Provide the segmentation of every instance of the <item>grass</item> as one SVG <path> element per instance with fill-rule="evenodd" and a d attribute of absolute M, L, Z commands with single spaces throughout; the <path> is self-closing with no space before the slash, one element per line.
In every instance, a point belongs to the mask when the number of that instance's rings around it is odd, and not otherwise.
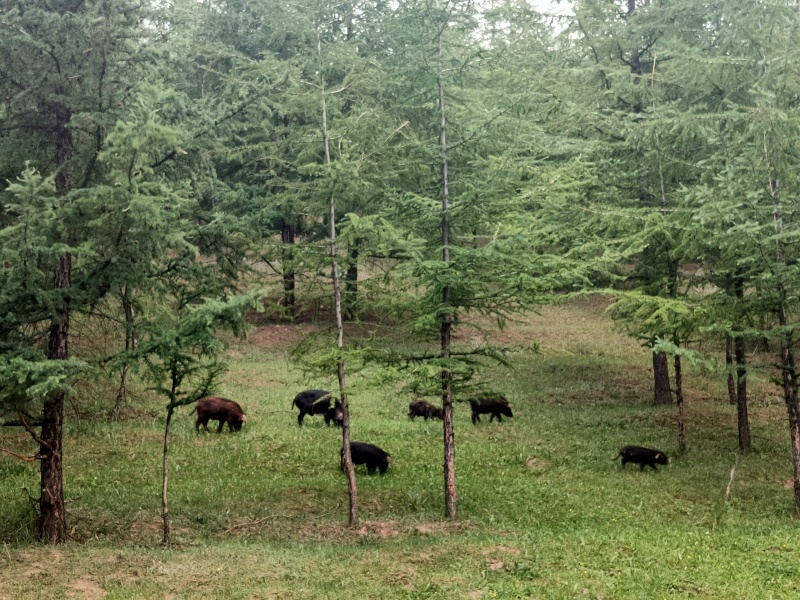
<path fill-rule="evenodd" d="M 718 378 L 690 370 L 686 383 L 689 450 L 678 454 L 674 407 L 650 406 L 649 355 L 634 342 L 613 330 L 597 298 L 549 308 L 496 334 L 497 341 L 523 348 L 512 356 L 515 369 L 496 368 L 488 375 L 514 404 L 515 419 L 472 427 L 467 406 L 456 406 L 458 521 L 443 521 L 441 423 L 406 419 L 408 398 L 395 389 L 355 389 L 353 396 L 353 437 L 385 448 L 395 459 L 386 476 L 367 476 L 362 466 L 357 472 L 362 523 L 356 530 L 346 528 L 346 483 L 338 468 L 339 430 L 326 428 L 318 416 L 299 429 L 289 403 L 296 392 L 309 387 L 333 387 L 333 381 L 306 380 L 290 366 L 287 350 L 300 336 L 289 326 L 265 326 L 231 349 L 232 368 L 219 392 L 242 403 L 250 419 L 238 435 L 195 434 L 188 407 L 177 414 L 171 443 L 170 502 L 175 544 L 169 551 L 160 547 L 160 441 L 164 415 L 143 397 L 136 418 L 114 425 L 85 420 L 69 424 L 65 438 L 65 478 L 72 543 L 53 549 L 33 542 L 35 519 L 25 489 L 38 492 L 38 466 L 0 454 L 0 599 L 16 598 L 377 598 L 708 599 L 797 598 L 800 593 L 800 550 L 792 511 L 790 451 L 783 406 L 765 382 L 752 387 L 754 452 L 737 456 L 735 413 Z M 640 472 L 633 464 L 623 471 L 612 458 L 625 443 L 659 447 L 672 458 L 670 467 Z M 35 448 L 26 434 L 13 430 L 0 432 L 0 446 L 22 454 Z M 724 496 L 733 464 L 736 468 L 729 501 Z M 523 350 L 538 340 L 540 353 Z"/>

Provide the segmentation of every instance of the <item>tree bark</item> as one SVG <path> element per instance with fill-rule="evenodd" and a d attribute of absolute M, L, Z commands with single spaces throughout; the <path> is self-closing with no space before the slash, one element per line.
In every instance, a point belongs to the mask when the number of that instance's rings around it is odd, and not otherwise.
<path fill-rule="evenodd" d="M 670 387 L 670 379 L 667 356 L 664 352 L 652 354 L 654 382 L 654 405 L 670 404 L 673 402 L 672 393 Z"/>
<path fill-rule="evenodd" d="M 62 462 L 63 452 L 63 412 L 64 392 L 59 392 L 50 397 L 44 404 L 40 449 L 40 497 L 39 501 L 40 517 L 39 537 L 42 542 L 50 544 L 66 543 L 66 520 L 63 489 L 63 466 Z"/>
<path fill-rule="evenodd" d="M 41 541 L 51 544 L 65 543 L 67 532 L 63 487 L 63 412 L 65 392 L 56 392 L 44 400 L 43 421 L 40 439 L 40 453 L 42 457 L 40 464 L 40 513 L 39 532 Z M 49 331 L 47 357 L 51 360 L 67 360 L 69 355 L 70 301 L 68 291 L 71 286 L 72 256 L 68 252 L 60 256 L 54 275 L 54 288 L 64 294 L 52 320 Z M 52 109 L 56 118 L 55 133 L 56 162 L 58 169 L 55 180 L 57 196 L 63 199 L 72 188 L 72 179 L 68 169 L 72 148 L 72 137 L 68 126 L 71 119 L 71 111 L 65 106 L 57 102 Z"/>
<path fill-rule="evenodd" d="M 732 405 L 737 405 L 736 383 L 734 377 L 732 346 L 733 347 L 732 338 L 729 333 L 726 337 L 726 345 L 725 356 L 726 366 L 728 374 L 727 379 L 727 383 L 729 398 L 729 403 Z"/>
<path fill-rule="evenodd" d="M 793 335 L 787 328 L 789 321 L 785 298 L 786 292 L 783 282 L 779 281 L 780 300 L 778 304 L 778 316 L 779 324 L 783 332 L 781 336 L 781 367 L 784 396 L 789 426 L 792 451 L 794 500 L 795 516 L 800 518 L 800 424 L 798 420 L 800 416 L 800 405 L 798 405 L 798 390 L 796 366 L 793 351 Z M 786 262 L 785 253 L 780 236 L 783 232 L 783 224 L 782 205 L 780 195 L 780 179 L 769 177 L 769 191 L 773 205 L 774 228 L 777 235 L 776 242 L 776 264 L 784 266 Z M 768 164 L 768 151 L 765 143 L 765 154 Z"/>
<path fill-rule="evenodd" d="M 784 395 L 789 425 L 793 464 L 793 483 L 795 515 L 800 518 L 800 407 L 798 403 L 798 389 L 796 367 L 792 349 L 793 340 L 791 333 L 787 333 L 782 337 L 781 350 L 781 360 Z M 785 303 L 781 302 L 779 309 L 779 322 L 782 328 L 787 326 L 788 320 Z"/>
<path fill-rule="evenodd" d="M 679 355 L 675 355 L 674 360 L 675 390 L 677 409 L 678 407 L 678 436 L 679 448 L 681 452 L 685 451 L 686 447 L 685 418 L 684 407 L 684 400 L 682 392 L 682 380 L 681 361 Z"/>
<path fill-rule="evenodd" d="M 295 278 L 294 257 L 295 231 L 293 227 L 289 224 L 284 223 L 281 232 L 281 241 L 283 245 L 282 256 L 283 286 L 283 305 L 286 307 L 289 318 L 293 320 L 295 316 Z"/>
<path fill-rule="evenodd" d="M 168 482 L 168 453 L 169 431 L 174 410 L 171 404 L 168 408 L 163 440 L 162 465 L 162 491 L 161 495 L 162 517 L 162 529 L 163 533 L 162 542 L 163 546 L 169 548 L 171 541 L 171 527 L 169 515 L 167 490 Z"/>
<path fill-rule="evenodd" d="M 745 341 L 741 336 L 737 336 L 734 340 L 737 380 L 737 388 L 736 393 L 738 424 L 739 444 L 740 449 L 747 452 L 751 447 L 751 441 L 749 425 L 748 409 Z"/>

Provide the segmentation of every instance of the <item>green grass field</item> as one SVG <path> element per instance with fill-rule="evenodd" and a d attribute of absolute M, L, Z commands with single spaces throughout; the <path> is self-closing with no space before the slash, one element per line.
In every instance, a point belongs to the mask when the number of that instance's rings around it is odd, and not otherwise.
<path fill-rule="evenodd" d="M 65 433 L 65 482 L 71 543 L 54 549 L 34 543 L 35 517 L 25 490 L 38 494 L 38 466 L 0 453 L 0 598 L 416 599 L 423 598 L 661 599 L 665 598 L 800 599 L 800 546 L 790 490 L 791 462 L 785 411 L 778 389 L 765 382 L 751 384 L 751 415 L 755 450 L 738 457 L 735 414 L 719 376 L 690 369 L 686 381 L 688 451 L 678 455 L 675 408 L 651 406 L 649 355 L 636 342 L 613 330 L 600 298 L 547 308 L 497 333 L 494 341 L 523 347 L 540 341 L 540 353 L 522 350 L 512 355 L 513 369 L 498 367 L 485 374 L 514 403 L 515 419 L 472 426 L 467 404 L 456 405 L 456 470 L 460 518 L 453 522 L 443 520 L 442 423 L 407 420 L 408 396 L 395 389 L 365 389 L 355 377 L 351 406 L 353 438 L 378 444 L 395 457 L 387 475 L 367 476 L 363 467 L 357 468 L 361 523 L 357 529 L 346 528 L 347 488 L 338 466 L 339 430 L 325 427 L 321 417 L 307 418 L 307 427 L 298 428 L 290 404 L 295 393 L 309 387 L 333 388 L 333 380 L 310 380 L 292 366 L 288 353 L 309 326 L 265 325 L 231 348 L 232 367 L 219 392 L 242 403 L 249 418 L 240 434 L 196 434 L 188 407 L 181 408 L 174 422 L 170 453 L 170 508 L 174 531 L 172 549 L 160 548 L 160 464 L 163 415 L 155 401 L 141 396 L 134 402 L 135 416 L 116 424 L 72 419 Z M 658 447 L 671 456 L 671 466 L 642 472 L 633 464 L 623 471 L 612 459 L 625 443 Z M 0 447 L 23 454 L 36 451 L 28 435 L 15 428 L 1 428 Z M 728 501 L 724 497 L 736 464 Z"/>

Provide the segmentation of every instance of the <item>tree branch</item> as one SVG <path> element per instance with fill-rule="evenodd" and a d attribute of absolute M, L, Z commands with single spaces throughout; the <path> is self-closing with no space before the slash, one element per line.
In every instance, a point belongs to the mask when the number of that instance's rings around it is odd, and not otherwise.
<path fill-rule="evenodd" d="M 42 455 L 38 453 L 32 456 L 24 456 L 16 453 L 4 448 L 0 448 L 0 451 L 4 452 L 21 460 L 31 462 L 31 461 L 40 460 L 42 457 Z"/>
<path fill-rule="evenodd" d="M 33 429 L 28 423 L 25 417 L 23 412 L 18 410 L 17 414 L 23 426 L 28 432 L 37 444 L 38 443 L 41 447 L 46 448 L 51 451 L 53 450 L 52 446 L 48 443 L 41 439 L 41 438 Z"/>

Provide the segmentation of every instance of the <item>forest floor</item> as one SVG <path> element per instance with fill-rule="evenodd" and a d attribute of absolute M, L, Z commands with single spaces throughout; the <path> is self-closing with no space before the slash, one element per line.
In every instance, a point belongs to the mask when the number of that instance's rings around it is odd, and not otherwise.
<path fill-rule="evenodd" d="M 792 505 L 790 445 L 781 393 L 765 374 L 750 381 L 754 450 L 744 456 L 738 452 L 735 408 L 729 404 L 723 374 L 688 364 L 685 384 L 688 450 L 678 453 L 675 406 L 652 407 L 650 355 L 637 341 L 616 330 L 605 312 L 606 298 L 571 300 L 512 322 L 499 332 L 478 321 L 460 331 L 460 343 L 480 344 L 484 340 L 513 347 L 509 367 L 492 367 L 481 376 L 514 404 L 514 419 L 472 426 L 467 404 L 455 406 L 456 463 L 459 515 L 455 521 L 443 520 L 442 422 L 406 418 L 410 396 L 397 386 L 369 387 L 367 375 L 351 377 L 353 439 L 379 444 L 395 458 L 386 475 L 369 475 L 357 468 L 361 523 L 355 529 L 346 527 L 347 485 L 339 469 L 340 431 L 313 417 L 300 429 L 290 401 L 302 388 L 336 388 L 333 380 L 314 379 L 296 368 L 290 352 L 314 326 L 262 324 L 228 351 L 232 365 L 218 392 L 243 404 L 249 420 L 239 434 L 196 434 L 189 406 L 179 410 L 171 435 L 169 493 L 174 545 L 161 548 L 160 491 L 164 409 L 144 390 L 133 397 L 124 421 L 110 424 L 79 416 L 82 399 L 73 401 L 64 440 L 65 485 L 70 543 L 54 548 L 35 544 L 35 516 L 28 497 L 38 492 L 38 466 L 0 452 L 0 599 L 123 598 L 429 599 L 534 598 L 656 599 L 667 598 L 737 599 L 800 598 L 800 545 Z M 654 471 L 612 461 L 621 445 L 655 446 L 670 455 L 671 464 Z M 0 448 L 23 454 L 36 451 L 32 440 L 20 429 L 3 427 Z M 106 406 L 114 399 L 108 387 L 86 384 L 85 395 Z"/>

